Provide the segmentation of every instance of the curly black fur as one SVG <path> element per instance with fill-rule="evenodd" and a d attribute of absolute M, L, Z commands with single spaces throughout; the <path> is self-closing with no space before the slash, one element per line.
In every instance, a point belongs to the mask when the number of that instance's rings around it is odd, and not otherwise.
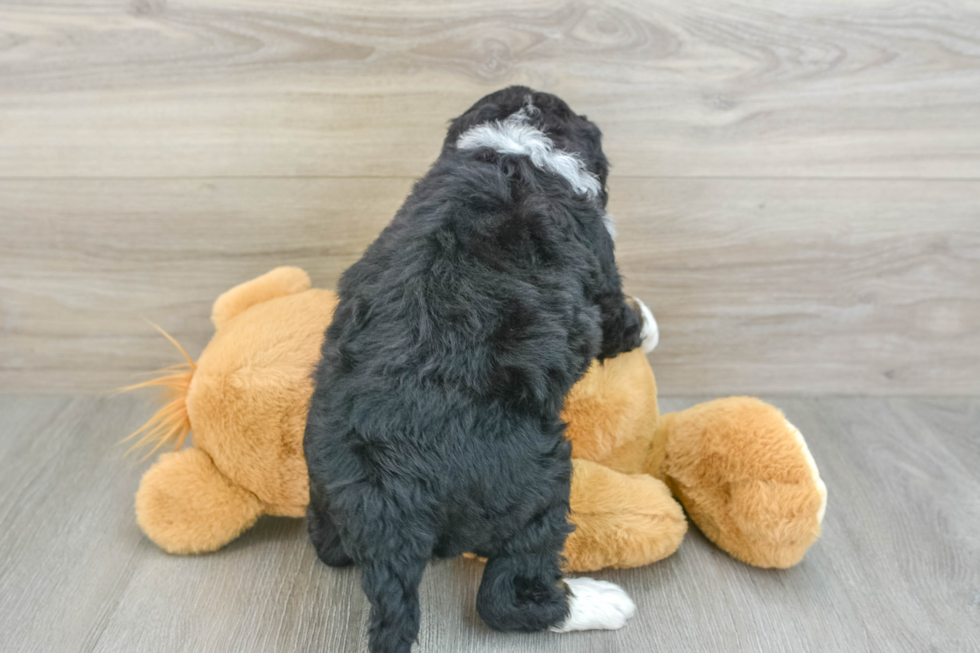
<path fill-rule="evenodd" d="M 479 615 L 495 629 L 536 631 L 562 622 L 569 606 L 561 579 L 560 554 L 569 531 L 570 450 L 560 415 L 565 395 L 592 362 L 639 346 L 642 317 L 624 302 L 610 236 L 603 224 L 607 167 L 598 128 L 555 96 L 512 86 L 485 97 L 451 124 L 441 155 L 379 237 L 340 280 L 338 306 L 323 347 L 304 442 L 310 477 L 309 528 L 320 558 L 329 565 L 357 564 L 371 605 L 370 650 L 375 653 L 408 653 L 419 628 L 418 586 L 427 560 L 471 551 L 488 558 L 477 600 Z M 576 194 L 564 178 L 535 167 L 526 156 L 503 155 L 491 149 L 457 150 L 457 138 L 472 126 L 508 117 L 529 101 L 536 107 L 529 122 L 547 134 L 559 149 L 578 155 L 602 186 L 596 197 Z"/>

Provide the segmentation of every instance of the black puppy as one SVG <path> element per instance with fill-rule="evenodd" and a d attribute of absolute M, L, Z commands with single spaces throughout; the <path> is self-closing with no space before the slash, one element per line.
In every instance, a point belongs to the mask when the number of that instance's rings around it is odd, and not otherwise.
<path fill-rule="evenodd" d="M 624 299 L 614 257 L 613 239 L 605 210 L 607 165 L 598 128 L 555 96 L 512 86 L 485 97 L 452 123 L 440 156 L 388 226 L 339 282 L 339 304 L 323 346 L 304 442 L 310 477 L 309 531 L 320 558 L 329 565 L 358 564 L 370 603 L 370 650 L 375 653 L 408 653 L 419 630 L 418 586 L 428 560 L 470 551 L 488 558 L 477 599 L 478 613 L 490 627 L 502 630 L 620 628 L 635 610 L 628 596 L 614 584 L 583 578 L 561 581 L 560 554 L 569 531 L 570 451 L 560 416 L 566 394 L 595 358 L 608 358 L 641 345 L 646 307 Z"/>

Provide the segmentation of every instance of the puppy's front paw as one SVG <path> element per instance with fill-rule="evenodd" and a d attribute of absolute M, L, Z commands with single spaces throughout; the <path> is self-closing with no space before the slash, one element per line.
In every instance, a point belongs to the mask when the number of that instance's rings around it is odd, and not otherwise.
<path fill-rule="evenodd" d="M 562 624 L 552 627 L 552 631 L 559 633 L 586 630 L 613 630 L 621 628 L 635 613 L 635 605 L 628 595 L 619 586 L 609 582 L 583 577 L 564 580 L 570 589 L 569 602 L 569 615 Z"/>
<path fill-rule="evenodd" d="M 634 297 L 642 315 L 643 321 L 643 326 L 641 332 L 641 336 L 642 346 L 644 353 L 649 353 L 654 350 L 659 341 L 659 332 L 657 323 L 651 311 L 642 300 Z"/>

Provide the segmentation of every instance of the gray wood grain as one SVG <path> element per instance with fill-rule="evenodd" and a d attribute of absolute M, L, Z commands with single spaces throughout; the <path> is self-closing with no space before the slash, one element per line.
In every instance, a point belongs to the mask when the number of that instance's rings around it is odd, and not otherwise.
<path fill-rule="evenodd" d="M 57 0 L 0 2 L 0 125 L 0 177 L 127 177 L 420 175 L 438 152 L 446 119 L 460 113 L 487 90 L 522 82 L 562 94 L 578 110 L 600 120 L 619 173 L 649 176 L 768 176 L 977 178 L 980 174 L 980 14 L 974 2 L 948 0 L 849 2 L 833 0 L 736 1 L 620 0 L 613 2 L 549 0 L 382 2 L 287 0 L 207 0 L 191 3 L 156 0 L 68 3 Z"/>
<path fill-rule="evenodd" d="M 803 431 L 828 486 L 830 499 L 823 535 L 800 565 L 787 571 L 760 570 L 735 562 L 693 530 L 675 555 L 650 567 L 597 574 L 623 585 L 637 602 L 639 614 L 620 632 L 561 635 L 494 634 L 479 621 L 474 606 L 481 564 L 461 559 L 429 565 L 422 587 L 423 623 L 418 651 L 609 653 L 645 651 L 974 651 L 980 648 L 980 438 L 980 400 L 973 398 L 797 398 L 778 401 L 789 418 Z M 367 604 L 359 589 L 356 570 L 332 570 L 318 564 L 301 520 L 266 519 L 223 551 L 202 557 L 169 557 L 143 538 L 133 520 L 132 497 L 145 465 L 125 459 L 114 441 L 140 423 L 150 407 L 137 397 L 0 396 L 0 642 L 10 651 L 194 652 L 363 651 Z M 695 398 L 664 399 L 664 411 L 694 404 Z"/>
<path fill-rule="evenodd" d="M 197 2 L 0 0 L 0 392 L 101 392 L 174 361 L 171 349 L 141 318 L 158 321 L 195 352 L 208 341 L 208 306 L 221 291 L 279 264 L 302 264 L 322 287 L 330 287 L 386 222 L 438 151 L 447 121 L 489 90 L 519 82 L 558 93 L 601 125 L 612 163 L 612 211 L 620 218 L 620 258 L 630 289 L 654 307 L 663 325 L 662 345 L 654 357 L 665 394 L 726 392 L 980 394 L 980 24 L 977 3 L 953 0 L 846 2 L 835 0 L 736 0 L 503 1 L 205 0 Z"/>
<path fill-rule="evenodd" d="M 663 394 L 708 393 L 825 393 L 980 394 L 980 182 L 865 180 L 719 180 L 614 178 L 609 202 L 620 232 L 616 253 L 628 290 L 648 302 L 660 322 L 662 341 L 652 357 Z M 103 391 L 133 382 L 137 375 L 178 362 L 180 356 L 143 318 L 161 325 L 197 356 L 212 334 L 210 306 L 220 293 L 277 265 L 299 265 L 309 271 L 316 286 L 330 288 L 390 219 L 408 192 L 412 181 L 400 179 L 0 180 L 0 211 L 6 212 L 0 236 L 0 389 L 22 392 Z"/>

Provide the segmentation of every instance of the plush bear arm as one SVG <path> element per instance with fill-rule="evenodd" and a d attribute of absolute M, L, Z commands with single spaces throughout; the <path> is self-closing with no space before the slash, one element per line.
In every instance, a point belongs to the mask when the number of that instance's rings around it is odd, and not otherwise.
<path fill-rule="evenodd" d="M 286 295 L 294 294 L 308 290 L 311 284 L 306 272 L 296 267 L 278 267 L 259 277 L 239 285 L 223 293 L 215 302 L 212 309 L 212 322 L 218 330 L 228 321 L 252 306 Z"/>
<path fill-rule="evenodd" d="M 702 532 L 718 546 L 740 560 L 761 567 L 786 568 L 799 562 L 820 533 L 827 493 L 814 461 L 800 432 L 775 408 L 757 399 L 746 397 L 734 397 L 700 404 L 684 411 L 662 416 L 658 437 L 667 443 L 659 458 L 651 451 L 648 472 L 665 480 Z"/>
<path fill-rule="evenodd" d="M 263 505 L 253 494 L 233 483 L 215 467 L 210 457 L 199 449 L 187 448 L 178 452 L 163 454 L 143 476 L 136 498 L 136 515 L 139 526 L 152 541 L 169 553 L 186 554 L 209 552 L 219 549 L 252 525 L 263 512 Z"/>
<path fill-rule="evenodd" d="M 638 348 L 601 363 L 594 362 L 586 374 L 572 389 L 566 399 L 563 418 L 568 424 L 566 436 L 573 446 L 573 458 L 589 460 L 621 472 L 632 474 L 641 472 L 651 446 L 659 417 L 656 384 L 649 362 L 641 349 Z"/>
<path fill-rule="evenodd" d="M 577 527 L 566 541 L 564 553 L 568 570 L 579 572 L 610 568 L 628 568 L 649 564 L 669 556 L 677 549 L 687 529 L 683 512 L 664 483 L 646 474 L 629 475 L 620 473 L 590 461 L 573 459 L 573 475 L 570 499 L 571 507 L 570 521 Z"/>

